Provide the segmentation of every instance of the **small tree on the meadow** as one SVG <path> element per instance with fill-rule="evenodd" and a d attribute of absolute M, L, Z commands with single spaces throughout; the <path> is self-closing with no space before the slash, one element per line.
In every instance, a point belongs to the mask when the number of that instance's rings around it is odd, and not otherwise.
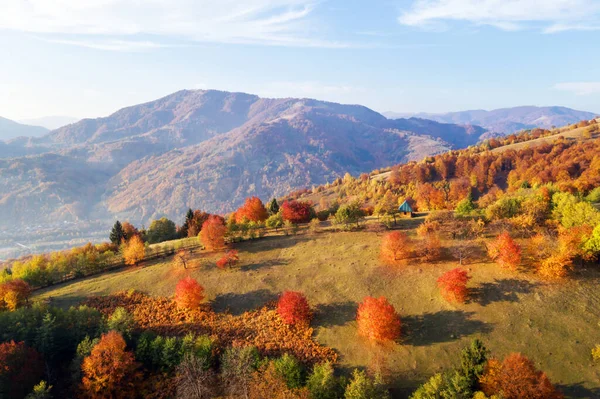
<path fill-rule="evenodd" d="M 215 250 L 223 248 L 225 244 L 225 236 L 227 229 L 224 224 L 223 219 L 217 216 L 212 215 L 203 223 L 200 235 L 200 239 L 203 245 L 209 250 Z"/>
<path fill-rule="evenodd" d="M 468 290 L 466 286 L 470 278 L 470 277 L 466 271 L 459 268 L 455 268 L 445 273 L 436 280 L 444 298 L 449 301 L 455 301 L 460 303 L 464 303 L 468 295 Z"/>
<path fill-rule="evenodd" d="M 125 234 L 121 223 L 117 220 L 113 226 L 109 237 L 111 242 L 117 246 L 121 244 L 121 243 L 125 238 Z"/>
<path fill-rule="evenodd" d="M 143 260 L 145 256 L 145 246 L 142 240 L 138 235 L 134 235 L 131 239 L 124 244 L 123 251 L 123 256 L 126 264 L 131 265 L 135 265 L 139 262 Z"/>
<path fill-rule="evenodd" d="M 442 254 L 442 250 L 441 243 L 437 234 L 435 233 L 429 233 L 424 236 L 423 241 L 422 254 L 426 261 L 431 262 L 439 260 Z"/>
<path fill-rule="evenodd" d="M 381 258 L 388 263 L 394 264 L 401 260 L 409 258 L 412 253 L 412 242 L 405 232 L 394 231 L 385 235 L 382 240 L 381 251 Z"/>
<path fill-rule="evenodd" d="M 503 268 L 511 270 L 515 270 L 521 261 L 521 248 L 506 231 L 499 235 L 496 239 L 488 244 L 488 254 L 492 260 L 496 261 Z"/>
<path fill-rule="evenodd" d="M 375 341 L 395 340 L 400 337 L 401 327 L 401 321 L 393 306 L 388 301 L 384 296 L 378 298 L 366 297 L 359 306 L 357 314 L 358 331 L 359 335 Z"/>
<path fill-rule="evenodd" d="M 280 317 L 288 324 L 296 324 L 300 323 L 304 324 L 308 324 L 312 316 L 312 312 L 305 296 L 301 292 L 286 291 L 279 298 L 277 306 L 277 311 Z"/>
<path fill-rule="evenodd" d="M 177 266 L 181 266 L 185 269 L 187 269 L 187 266 L 189 253 L 188 251 L 184 249 L 179 249 L 176 253 L 173 259 L 174 264 Z"/>
<path fill-rule="evenodd" d="M 179 308 L 193 309 L 197 309 L 204 298 L 204 289 L 196 280 L 191 277 L 186 277 L 178 282 L 175 292 L 175 302 Z"/>
<path fill-rule="evenodd" d="M 221 269 L 230 268 L 234 266 L 239 262 L 239 258 L 238 251 L 233 249 L 232 250 L 225 251 L 227 252 L 216 262 L 216 266 Z"/>

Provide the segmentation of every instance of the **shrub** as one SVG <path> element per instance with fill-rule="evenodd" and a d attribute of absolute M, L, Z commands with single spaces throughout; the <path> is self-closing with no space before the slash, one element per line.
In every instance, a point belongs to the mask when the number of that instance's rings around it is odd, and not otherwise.
<path fill-rule="evenodd" d="M 600 361 L 600 344 L 598 344 L 591 350 L 591 354 L 594 361 Z"/>
<path fill-rule="evenodd" d="M 309 225 L 309 229 L 311 233 L 317 233 L 320 229 L 321 224 L 319 219 L 315 218 L 311 220 Z"/>
<path fill-rule="evenodd" d="M 312 313 L 306 297 L 300 292 L 286 291 L 279 298 L 277 306 L 277 311 L 279 315 L 285 323 L 294 325 L 295 324 L 308 324 L 312 316 Z"/>
<path fill-rule="evenodd" d="M 282 216 L 285 221 L 289 221 L 294 224 L 301 223 L 305 223 L 310 221 L 313 212 L 312 210 L 312 206 L 309 202 L 293 201 L 285 201 L 281 207 Z"/>
<path fill-rule="evenodd" d="M 459 268 L 455 268 L 443 274 L 437 281 L 438 287 L 440 288 L 445 299 L 449 301 L 454 301 L 464 303 L 468 294 L 468 290 L 466 286 L 470 278 L 465 270 Z"/>
<path fill-rule="evenodd" d="M 204 288 L 194 279 L 190 277 L 186 277 L 178 282 L 176 288 L 175 297 L 175 301 L 178 307 L 182 308 L 193 309 L 197 309 L 204 298 L 204 293 L 203 295 Z"/>
<path fill-rule="evenodd" d="M 366 297 L 359 306 L 357 314 L 358 331 L 360 335 L 372 340 L 380 341 L 391 340 L 395 340 L 400 336 L 401 328 L 401 324 L 400 319 L 393 306 L 388 302 L 386 298 L 382 296 L 381 298 Z"/>

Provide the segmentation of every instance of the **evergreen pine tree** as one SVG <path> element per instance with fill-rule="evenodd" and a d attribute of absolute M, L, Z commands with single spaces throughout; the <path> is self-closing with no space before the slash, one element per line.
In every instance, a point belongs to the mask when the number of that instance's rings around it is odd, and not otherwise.
<path fill-rule="evenodd" d="M 269 202 L 268 207 L 268 211 L 270 215 L 273 215 L 278 213 L 279 211 L 279 206 L 275 197 Z"/>
<path fill-rule="evenodd" d="M 114 225 L 111 231 L 110 236 L 110 240 L 113 244 L 120 245 L 122 240 L 125 238 L 125 234 L 122 226 L 120 222 L 117 220 Z"/>
<path fill-rule="evenodd" d="M 193 209 L 189 208 L 186 214 L 186 217 L 180 231 L 181 233 L 181 237 L 184 238 L 188 236 L 188 230 L 192 222 L 193 222 L 194 214 Z"/>

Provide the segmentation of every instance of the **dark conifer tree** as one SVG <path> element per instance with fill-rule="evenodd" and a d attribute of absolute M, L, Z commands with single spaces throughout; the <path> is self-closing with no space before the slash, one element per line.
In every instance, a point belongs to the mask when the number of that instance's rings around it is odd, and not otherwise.
<path fill-rule="evenodd" d="M 194 218 L 194 214 L 193 209 L 189 208 L 186 214 L 186 217 L 184 222 L 180 230 L 180 235 L 183 239 L 184 238 L 188 236 L 188 230 Z"/>
<path fill-rule="evenodd" d="M 274 198 L 269 202 L 268 207 L 268 209 L 267 209 L 270 215 L 272 215 L 277 214 L 279 210 L 279 206 L 276 200 L 276 198 Z"/>
<path fill-rule="evenodd" d="M 125 234 L 121 223 L 117 220 L 114 225 L 110 233 L 110 240 L 113 244 L 120 245 L 122 241 L 125 237 Z"/>

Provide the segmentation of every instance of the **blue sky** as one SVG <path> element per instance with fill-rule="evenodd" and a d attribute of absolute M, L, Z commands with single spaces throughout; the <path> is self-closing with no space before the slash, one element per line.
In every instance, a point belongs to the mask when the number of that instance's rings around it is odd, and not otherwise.
<path fill-rule="evenodd" d="M 165 0 L 0 0 L 0 116 L 17 119 L 54 115 L 93 117 L 106 115 L 122 107 L 154 99 L 181 89 L 215 89 L 247 92 L 270 97 L 308 97 L 339 102 L 363 104 L 378 111 L 415 112 L 440 112 L 470 109 L 489 109 L 521 105 L 560 105 L 600 113 L 600 0 L 433 0 L 365 1 L 347 0 Z"/>

